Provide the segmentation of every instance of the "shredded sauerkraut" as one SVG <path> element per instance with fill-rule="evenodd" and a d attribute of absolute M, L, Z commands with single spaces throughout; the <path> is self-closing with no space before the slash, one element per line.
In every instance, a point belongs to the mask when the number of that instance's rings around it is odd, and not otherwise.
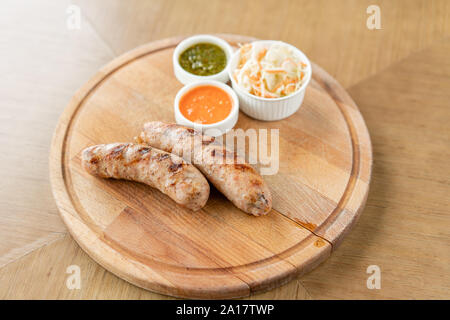
<path fill-rule="evenodd" d="M 257 43 L 243 45 L 240 49 L 240 59 L 237 67 L 234 72 L 234 77 L 239 86 L 247 92 L 256 96 L 267 98 L 277 98 L 286 96 L 292 94 L 301 87 L 306 71 L 307 65 L 300 60 L 288 46 L 280 42 L 269 46 Z"/>

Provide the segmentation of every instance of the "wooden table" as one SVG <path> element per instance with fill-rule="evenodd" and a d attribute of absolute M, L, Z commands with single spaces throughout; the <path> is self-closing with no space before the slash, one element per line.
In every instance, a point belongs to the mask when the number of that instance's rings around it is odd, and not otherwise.
<path fill-rule="evenodd" d="M 250 297 L 269 299 L 331 299 L 450 298 L 450 57 L 450 1 L 438 1 L 331 1 L 162 1 L 79 0 L 72 2 L 78 7 L 71 7 L 69 1 L 31 1 L 5 0 L 1 2 L 0 33 L 0 72 L 0 139 L 3 151 L 0 158 L 0 299 L 56 299 L 111 299 L 165 299 L 169 298 L 133 286 L 109 273 L 88 257 L 68 234 L 59 216 L 50 190 L 48 172 L 48 153 L 52 134 L 58 118 L 75 90 L 91 77 L 99 67 L 124 52 L 149 41 L 177 35 L 200 33 L 234 33 L 269 39 L 280 39 L 298 46 L 314 61 L 325 69 L 347 89 L 365 117 L 372 139 L 374 159 L 372 183 L 366 208 L 356 226 L 329 259 L 312 272 L 277 289 Z M 366 8 L 372 4 L 380 5 L 382 30 L 368 30 Z M 66 285 L 69 265 L 79 265 L 81 272 L 81 290 L 69 290 Z M 381 271 L 381 289 L 367 289 L 367 269 L 369 265 L 378 265 Z M 80 30 L 67 28 L 67 20 L 77 8 L 81 10 Z"/>

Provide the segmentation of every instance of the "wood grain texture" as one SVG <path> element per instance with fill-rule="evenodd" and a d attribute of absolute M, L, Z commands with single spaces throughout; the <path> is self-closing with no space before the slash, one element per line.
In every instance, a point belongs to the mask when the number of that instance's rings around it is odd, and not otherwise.
<path fill-rule="evenodd" d="M 146 299 L 150 300 L 161 299 L 174 299 L 135 286 L 117 277 L 92 260 L 77 244 L 69 234 L 65 237 L 46 246 L 41 247 L 28 255 L 0 269 L 0 299 L 35 299 L 41 297 L 48 299 Z M 299 280 L 296 279 L 284 285 L 269 292 L 252 295 L 249 299 L 312 299 Z M 81 289 L 69 290 L 65 284 L 66 278 L 70 275 L 65 271 L 69 265 L 76 265 L 80 267 L 81 273 Z"/>
<path fill-rule="evenodd" d="M 304 105 L 299 112 L 287 119 L 270 123 L 253 120 L 241 114 L 236 128 L 266 129 L 270 127 L 280 129 L 280 141 L 279 171 L 266 179 L 274 193 L 273 211 L 267 216 L 257 219 L 242 213 L 217 192 L 213 193 L 205 208 L 195 213 L 180 207 L 158 191 L 136 183 L 102 180 L 87 174 L 80 166 L 80 152 L 88 145 L 114 141 L 130 141 L 141 129 L 144 123 L 151 120 L 173 121 L 173 110 L 171 101 L 180 87 L 172 72 L 172 53 L 180 38 L 173 38 L 148 44 L 125 54 L 101 69 L 98 74 L 76 93 L 60 120 L 53 139 L 50 160 L 52 188 L 63 219 L 75 239 L 93 258 L 112 272 L 137 285 L 161 293 L 190 298 L 235 298 L 276 287 L 314 268 L 330 254 L 331 246 L 337 246 L 359 216 L 367 196 L 372 161 L 370 140 L 367 130 L 355 104 L 335 80 L 317 66 L 313 66 L 313 83 L 307 91 Z M 252 40 L 241 36 L 223 35 L 233 45 Z"/>
<path fill-rule="evenodd" d="M 157 1 L 75 0 L 82 10 L 81 30 L 68 30 L 65 25 L 69 1 L 26 0 L 2 0 L 1 5 L 0 29 L 2 54 L 0 69 L 4 75 L 0 80 L 0 138 L 4 149 L 0 156 L 0 260 L 0 299 L 171 299 L 132 285 L 109 273 L 87 255 L 66 232 L 53 200 L 48 179 L 47 157 L 52 134 L 58 117 L 75 91 L 101 66 L 117 55 L 147 42 L 171 36 L 196 33 L 228 32 L 283 40 L 298 46 L 342 84 L 356 101 L 370 130 L 375 156 L 372 182 L 366 208 L 356 226 L 326 262 L 309 273 L 278 288 L 261 294 L 253 294 L 250 298 L 279 299 L 421 299 L 450 297 L 448 244 L 450 219 L 448 196 L 450 187 L 445 178 L 450 170 L 448 160 L 448 126 L 441 124 L 450 122 L 448 49 L 450 6 L 447 0 L 345 1 L 281 1 L 259 0 L 255 10 L 249 1 Z M 380 4 L 383 30 L 369 30 L 365 27 L 366 9 L 369 4 Z M 65 268 L 73 264 L 81 266 L 82 284 L 81 290 L 69 290 L 65 285 L 68 275 Z M 382 273 L 382 290 L 368 290 L 366 268 L 372 264 L 380 265 Z M 192 15 L 201 5 L 205 18 L 194 21 Z M 413 88 L 408 85 L 411 80 L 420 85 Z M 18 141 L 25 145 L 17 148 Z M 419 78 L 417 68 L 422 71 Z"/>
<path fill-rule="evenodd" d="M 355 228 L 327 261 L 313 272 L 303 277 L 301 281 L 313 297 L 332 299 L 352 296 L 363 299 L 448 299 L 450 295 L 450 213 L 449 209 L 450 179 L 450 128 L 448 124 L 450 120 L 450 62 L 448 58 L 450 39 L 443 39 L 440 43 L 415 54 L 351 88 L 349 92 L 363 113 L 372 138 L 374 157 L 373 175 L 370 192 L 365 211 Z M 365 271 L 369 265 L 377 265 L 381 268 L 382 290 L 368 290 L 365 284 L 368 276 Z M 330 287 L 324 278 L 333 283 Z"/>
<path fill-rule="evenodd" d="M 445 36 L 450 36 L 450 3 L 446 0 L 342 0 L 337 3 L 333 0 L 226 0 L 188 0 L 131 0 L 127 1 L 115 0 L 74 0 L 82 9 L 84 15 L 93 25 L 102 37 L 116 54 L 121 54 L 141 44 L 163 38 L 200 33 L 222 33 L 241 34 L 262 39 L 279 39 L 297 46 L 345 87 L 350 86 L 414 52 L 422 49 Z M 367 15 L 366 10 L 369 5 L 379 5 L 381 12 L 381 30 L 369 30 L 366 26 Z"/>
<path fill-rule="evenodd" d="M 1 34 L 0 49 L 2 53 L 11 52 L 0 61 L 0 69 L 3 75 L 0 87 L 0 142 L 2 146 L 0 173 L 2 177 L 0 184 L 0 266 L 5 265 L 46 244 L 61 238 L 66 232 L 51 194 L 48 173 L 48 156 L 54 125 L 73 93 L 81 85 L 79 79 L 87 79 L 100 67 L 113 57 L 110 50 L 102 43 L 98 41 L 98 37 L 90 26 L 86 26 L 77 32 L 72 32 L 66 28 L 65 23 L 55 12 L 60 12 L 63 16 L 70 1 L 40 1 L 34 5 L 26 1 L 3 1 L 1 5 L 1 17 L 0 22 Z M 43 11 L 36 15 L 40 7 Z"/>

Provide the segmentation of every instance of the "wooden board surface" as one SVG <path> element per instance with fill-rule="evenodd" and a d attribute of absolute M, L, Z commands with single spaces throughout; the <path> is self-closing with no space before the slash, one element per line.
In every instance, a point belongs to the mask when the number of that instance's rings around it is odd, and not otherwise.
<path fill-rule="evenodd" d="M 97 73 L 73 98 L 60 120 L 53 139 L 50 160 L 50 171 L 53 191 L 62 216 L 72 235 L 87 253 L 107 269 L 138 286 L 169 295 L 194 298 L 225 298 L 246 296 L 253 292 L 270 289 L 312 269 L 329 256 L 332 248 L 338 246 L 361 212 L 367 196 L 372 162 L 370 139 L 364 122 L 355 104 L 342 87 L 321 68 L 314 65 L 312 82 L 307 91 L 304 104 L 296 114 L 287 119 L 274 122 L 262 122 L 254 120 L 241 113 L 236 128 L 280 129 L 280 166 L 277 174 L 264 177 L 273 191 L 275 209 L 266 216 L 261 218 L 251 217 L 238 210 L 217 191 L 213 191 L 205 208 L 196 214 L 180 208 L 164 195 L 153 189 L 136 183 L 98 179 L 87 174 L 80 166 L 80 151 L 88 145 L 120 141 L 131 141 L 145 122 L 150 120 L 173 121 L 173 98 L 181 86 L 173 76 L 171 61 L 172 51 L 181 38 L 171 38 L 142 46 L 117 58 Z M 234 45 L 251 40 L 244 37 L 221 35 Z"/>

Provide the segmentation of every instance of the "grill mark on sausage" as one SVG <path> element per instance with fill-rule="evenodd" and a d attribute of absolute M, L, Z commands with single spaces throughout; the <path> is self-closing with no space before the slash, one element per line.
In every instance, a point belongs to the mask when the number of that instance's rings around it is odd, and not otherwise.
<path fill-rule="evenodd" d="M 268 201 L 264 194 L 260 193 L 257 193 L 255 196 L 250 198 L 249 204 L 254 207 L 258 208 L 262 205 L 267 205 L 268 203 Z"/>
<path fill-rule="evenodd" d="M 242 172 L 249 171 L 254 172 L 253 166 L 252 168 L 250 165 L 243 163 L 245 164 L 234 164 L 234 168 L 235 168 L 242 171 Z"/>
<path fill-rule="evenodd" d="M 151 150 L 151 148 L 147 147 L 143 147 L 139 149 L 138 148 L 138 152 L 142 155 L 144 155 L 150 152 Z"/>
<path fill-rule="evenodd" d="M 179 170 L 179 169 L 183 167 L 183 163 L 181 162 L 179 163 L 173 163 L 169 166 L 168 170 L 173 173 L 174 173 Z"/>
<path fill-rule="evenodd" d="M 170 155 L 168 154 L 157 154 L 157 155 L 153 157 L 153 159 L 158 161 L 162 161 L 170 157 Z"/>
<path fill-rule="evenodd" d="M 99 160 L 98 158 L 94 156 L 94 157 L 91 158 L 89 162 L 92 164 L 97 164 Z"/>
<path fill-rule="evenodd" d="M 264 202 L 266 205 L 268 202 L 268 201 L 264 195 L 265 194 L 259 194 L 258 199 L 260 201 Z"/>
<path fill-rule="evenodd" d="M 139 162 L 144 161 L 149 161 L 149 153 L 149 152 L 153 149 L 149 147 L 142 147 L 135 151 L 143 157 L 138 157 L 132 160 L 125 163 L 123 164 L 126 166 L 131 166 Z M 148 156 L 146 156 L 147 154 Z"/>
<path fill-rule="evenodd" d="M 104 144 L 84 149 L 82 153 L 82 165 L 85 170 L 92 175 L 104 178 L 126 179 L 143 183 L 160 190 L 181 205 L 193 210 L 198 210 L 205 204 L 209 194 L 209 185 L 201 173 L 190 164 L 182 160 L 182 158 L 148 146 L 129 143 L 116 143 L 114 144 Z"/>
<path fill-rule="evenodd" d="M 119 159 L 123 158 L 123 155 L 128 147 L 128 144 L 120 144 L 112 149 L 106 156 L 106 158 L 111 159 Z"/>
<path fill-rule="evenodd" d="M 115 156 L 119 156 L 123 155 L 123 154 L 126 150 L 128 148 L 128 144 L 125 144 L 118 146 L 114 148 L 111 152 L 112 155 Z"/>

